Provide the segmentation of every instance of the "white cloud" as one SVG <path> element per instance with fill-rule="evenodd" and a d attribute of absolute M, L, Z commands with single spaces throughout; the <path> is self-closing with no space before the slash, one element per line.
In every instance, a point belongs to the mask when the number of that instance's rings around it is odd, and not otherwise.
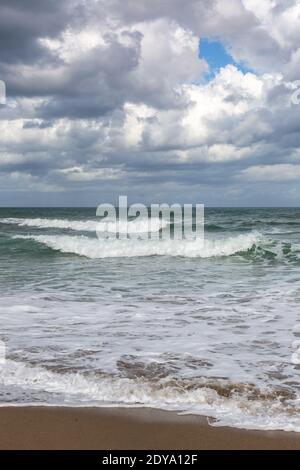
<path fill-rule="evenodd" d="M 59 171 L 59 173 L 65 175 L 69 181 L 78 182 L 87 182 L 97 180 L 117 180 L 122 178 L 125 174 L 122 169 L 110 168 L 103 168 L 90 170 L 83 167 L 77 166 L 78 167 L 67 168 Z"/>
<path fill-rule="evenodd" d="M 290 164 L 276 164 L 272 165 L 267 165 L 253 166 L 241 171 L 241 177 L 251 181 L 264 181 L 281 182 L 299 180 L 300 176 L 300 165 Z"/>
<path fill-rule="evenodd" d="M 173 188 L 171 178 L 189 186 L 189 179 L 197 178 L 197 166 L 204 168 L 213 185 L 220 180 L 233 181 L 235 195 L 240 191 L 233 175 L 238 174 L 242 185 L 248 181 L 292 181 L 299 177 L 299 126 L 300 106 L 292 106 L 290 98 L 298 83 L 300 27 L 299 29 L 300 5 L 296 0 L 140 0 L 79 2 L 82 14 L 75 13 L 57 34 L 38 37 L 37 45 L 43 48 L 44 56 L 37 59 L 0 62 L 0 74 L 7 78 L 9 105 L 0 111 L 0 168 L 26 189 L 30 179 L 36 187 L 56 187 L 56 177 L 61 187 L 78 188 L 82 183 L 110 180 L 112 184 L 134 177 L 142 187 L 147 176 L 150 186 L 156 178 Z M 199 37 L 219 38 L 237 62 L 243 62 L 253 69 L 246 73 L 233 64 L 220 69 L 212 80 L 206 81 L 207 63 L 198 54 Z"/>
<path fill-rule="evenodd" d="M 58 56 L 62 60 L 69 65 L 73 61 L 81 58 L 83 54 L 85 54 L 95 48 L 102 48 L 104 49 L 107 44 L 103 34 L 104 30 L 100 31 L 99 27 L 92 30 L 90 26 L 79 29 L 75 29 L 67 28 L 59 38 L 52 39 L 48 38 L 41 38 L 40 43 Z"/>
<path fill-rule="evenodd" d="M 122 144 L 126 145 L 136 150 L 140 149 L 153 150 L 163 148 L 177 150 L 181 160 L 195 160 L 197 154 L 199 160 L 205 160 L 215 162 L 235 160 L 250 156 L 253 149 L 247 141 L 244 145 L 240 136 L 245 132 L 246 123 L 248 122 L 252 132 L 256 130 L 266 135 L 271 131 L 270 126 L 252 119 L 252 113 L 266 108 L 270 90 L 281 83 L 282 77 L 277 74 L 266 74 L 260 77 L 252 73 L 243 73 L 234 66 L 229 65 L 221 70 L 211 82 L 198 85 L 182 85 L 180 92 L 186 104 L 185 109 L 162 110 L 142 105 L 127 104 L 124 108 L 125 116 Z"/>

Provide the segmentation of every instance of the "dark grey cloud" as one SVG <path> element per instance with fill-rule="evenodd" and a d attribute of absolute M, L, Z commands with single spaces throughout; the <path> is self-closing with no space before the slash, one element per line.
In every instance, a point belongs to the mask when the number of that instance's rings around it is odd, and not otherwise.
<path fill-rule="evenodd" d="M 23 129 L 35 129 L 33 128 L 40 129 L 44 129 L 49 128 L 53 126 L 53 121 L 29 121 L 29 120 L 23 123 Z"/>
<path fill-rule="evenodd" d="M 297 80 L 300 57 L 297 2 L 276 0 L 273 8 L 262 10 L 262 2 L 207 0 L 153 0 L 150 5 L 149 0 L 67 0 L 63 1 L 17 0 L 0 0 L 0 79 L 7 81 L 8 105 L 0 110 L 0 186 L 6 195 L 6 201 L 32 201 L 35 197 L 25 192 L 45 193 L 48 204 L 60 202 L 78 204 L 77 190 L 85 202 L 97 203 L 99 194 L 109 196 L 121 191 L 135 197 L 175 199 L 193 198 L 214 204 L 253 204 L 260 201 L 265 190 L 265 203 L 274 201 L 274 193 L 278 183 L 277 171 L 286 171 L 286 179 L 280 187 L 278 198 L 293 204 L 300 193 L 295 182 L 288 180 L 292 167 L 279 165 L 297 165 L 300 161 L 300 106 L 290 104 L 292 89 L 291 80 Z M 219 38 L 237 62 L 248 64 L 255 72 L 247 76 L 229 67 L 208 84 L 203 77 L 208 65 L 198 57 L 198 41 L 201 36 Z"/>
<path fill-rule="evenodd" d="M 39 39 L 45 37 L 55 37 L 62 31 L 71 19 L 71 11 L 72 2 L 57 0 L 46 1 L 36 0 L 1 0 L 0 31 L 0 62 L 5 63 L 12 64 L 17 62 L 22 63 L 35 63 L 40 60 L 46 60 L 49 56 L 45 48 L 39 43 Z"/>

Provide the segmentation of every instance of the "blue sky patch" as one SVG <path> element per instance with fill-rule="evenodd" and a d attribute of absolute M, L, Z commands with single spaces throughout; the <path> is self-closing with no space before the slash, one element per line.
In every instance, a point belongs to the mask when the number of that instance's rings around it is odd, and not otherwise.
<path fill-rule="evenodd" d="M 229 64 L 235 65 L 236 67 L 244 73 L 252 71 L 248 67 L 241 63 L 237 63 L 227 51 L 223 45 L 221 41 L 205 38 L 201 38 L 199 42 L 199 57 L 206 60 L 209 66 L 209 70 L 206 76 L 206 80 L 211 80 L 218 72 L 220 68 L 224 67 Z"/>

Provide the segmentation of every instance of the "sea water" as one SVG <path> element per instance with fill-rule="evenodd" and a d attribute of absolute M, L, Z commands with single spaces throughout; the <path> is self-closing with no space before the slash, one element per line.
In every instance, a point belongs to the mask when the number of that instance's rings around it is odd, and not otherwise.
<path fill-rule="evenodd" d="M 205 210 L 205 243 L 175 240 L 128 240 L 98 239 L 96 235 L 97 221 L 95 209 L 0 209 L 0 339 L 6 346 L 6 362 L 0 366 L 0 405 L 126 406 L 139 407 L 143 406 L 209 416 L 211 424 L 254 429 L 280 429 L 300 432 L 300 309 L 300 209 L 210 209 Z M 153 226 L 165 231 L 167 223 L 159 221 Z M 132 230 L 137 233 L 144 230 L 143 220 Z"/>

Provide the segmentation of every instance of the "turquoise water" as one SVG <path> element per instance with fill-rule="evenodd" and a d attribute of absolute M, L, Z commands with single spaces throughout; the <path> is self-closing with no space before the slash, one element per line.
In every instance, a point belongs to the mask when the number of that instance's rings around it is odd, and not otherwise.
<path fill-rule="evenodd" d="M 96 238 L 95 209 L 0 209 L 0 276 L 1 288 L 0 311 L 1 327 L 0 338 L 6 345 L 6 362 L 0 369 L 0 399 L 2 404 L 38 404 L 116 406 L 149 406 L 211 416 L 216 424 L 250 428 L 300 430 L 299 406 L 300 384 L 298 357 L 300 286 L 300 209 L 205 209 L 205 246 L 189 245 L 179 241 L 109 240 Z"/>

